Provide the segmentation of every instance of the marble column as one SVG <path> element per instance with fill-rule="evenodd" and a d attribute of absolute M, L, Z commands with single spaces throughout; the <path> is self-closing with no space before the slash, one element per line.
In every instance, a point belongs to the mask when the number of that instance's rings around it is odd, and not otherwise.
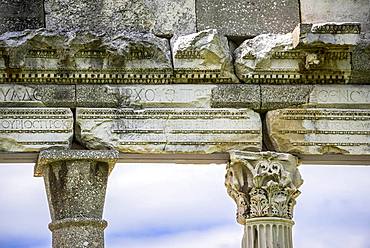
<path fill-rule="evenodd" d="M 35 167 L 35 176 L 43 176 L 47 195 L 52 222 L 48 225 L 52 233 L 52 247 L 55 248 L 100 248 L 104 247 L 104 230 L 107 226 L 107 222 L 102 217 L 105 198 L 108 175 L 113 168 L 118 158 L 118 152 L 114 151 L 67 150 L 45 150 L 40 152 L 38 160 Z"/>
<path fill-rule="evenodd" d="M 293 216 L 293 209 L 300 192 L 298 188 L 302 185 L 303 181 L 298 170 L 299 163 L 297 158 L 289 154 L 270 152 L 262 152 L 258 153 L 252 152 L 234 151 L 230 153 L 230 163 L 228 164 L 225 184 L 229 195 L 233 198 L 237 205 L 237 221 L 244 226 L 245 230 L 241 248 L 293 248 L 292 238 Z"/>

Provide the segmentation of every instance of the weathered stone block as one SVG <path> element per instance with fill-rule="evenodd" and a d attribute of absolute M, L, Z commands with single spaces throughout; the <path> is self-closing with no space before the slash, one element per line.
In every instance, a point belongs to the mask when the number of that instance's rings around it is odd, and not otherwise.
<path fill-rule="evenodd" d="M 54 84 L 95 83 L 171 83 L 172 67 L 170 49 L 168 40 L 159 38 L 149 33 L 126 32 L 114 37 L 109 36 L 105 37 L 97 36 L 88 32 L 78 32 L 62 33 L 39 30 L 16 33 L 9 33 L 0 37 L 0 49 L 1 53 L 0 68 L 0 83 L 50 83 Z"/>
<path fill-rule="evenodd" d="M 261 101 L 260 96 L 261 98 L 261 89 L 259 85 L 232 84 L 226 85 L 220 85 L 212 89 L 212 99 L 211 106 L 214 108 L 224 107 L 233 108 L 250 108 L 256 110 L 260 110 Z"/>
<path fill-rule="evenodd" d="M 216 85 L 171 84 L 173 85 L 77 85 L 77 104 L 81 107 L 131 107 L 135 108 L 166 107 L 203 107 L 208 108 L 211 104 L 212 90 L 218 86 Z"/>
<path fill-rule="evenodd" d="M 283 33 L 290 32 L 300 22 L 299 11 L 299 2 L 294 0 L 271 1 L 251 0 L 253 1 L 233 0 L 226 1 L 218 0 L 196 0 L 197 26 L 198 31 L 211 28 L 217 29 L 223 34 L 230 36 L 239 36 L 249 37 L 258 35 L 262 33 Z"/>
<path fill-rule="evenodd" d="M 293 47 L 314 47 L 316 46 L 324 48 L 333 48 L 333 46 L 339 47 L 344 46 L 352 46 L 356 45 L 360 38 L 361 28 L 360 23 L 352 22 L 346 23 L 329 23 L 307 24 L 299 24 L 293 31 Z"/>
<path fill-rule="evenodd" d="M 77 0 L 45 0 L 46 27 L 52 29 L 60 29 L 69 31 L 78 29 L 93 31 L 97 33 L 107 33 L 111 35 L 130 30 L 142 32 L 153 32 L 159 35 L 170 36 L 174 34 L 181 34 L 195 32 L 196 27 L 195 8 L 195 0 L 157 0 L 153 1 L 139 0 L 135 1 L 125 0 L 101 0 L 97 1 Z"/>
<path fill-rule="evenodd" d="M 370 84 L 370 34 L 366 34 L 368 35 L 363 35 L 356 45 L 353 49 L 352 54 L 352 75 L 350 81 L 351 83 L 358 84 Z"/>
<path fill-rule="evenodd" d="M 186 108 L 208 108 L 212 107 L 216 108 L 233 107 L 259 109 L 260 105 L 260 87 L 256 85 L 224 84 L 173 84 L 171 85 L 76 85 L 77 106 L 82 107 L 110 107 L 155 108 L 161 107 Z"/>
<path fill-rule="evenodd" d="M 215 29 L 211 29 L 184 36 L 174 37 L 171 41 L 173 60 L 176 82 L 183 83 L 224 83 L 239 82 L 234 74 L 234 70 L 231 53 L 228 43 L 227 38 L 221 35 Z"/>
<path fill-rule="evenodd" d="M 311 107 L 317 107 L 340 108 L 367 109 L 370 109 L 370 85 L 315 85 L 312 90 L 309 96 L 309 100 L 307 105 Z"/>
<path fill-rule="evenodd" d="M 27 0 L 0 0 L 0 34 L 10 31 L 20 31 L 26 29 L 35 29 L 44 27 L 44 19 L 43 0 L 35 0 L 31 1 Z"/>
<path fill-rule="evenodd" d="M 314 86 L 308 85 L 261 85 L 261 102 L 262 100 L 261 109 L 263 110 L 267 110 L 283 108 L 298 106 L 308 103 L 310 94 Z"/>
<path fill-rule="evenodd" d="M 261 85 L 261 91 L 262 101 L 261 110 L 269 110 L 293 107 L 341 108 L 370 109 L 370 85 Z"/>
<path fill-rule="evenodd" d="M 302 24 L 297 27 L 294 32 L 283 35 L 277 34 L 272 34 L 260 35 L 251 40 L 247 40 L 240 45 L 234 52 L 235 58 L 235 67 L 237 76 L 246 83 L 267 84 L 338 84 L 350 83 L 352 66 L 351 61 L 351 54 L 353 46 L 357 43 L 359 37 L 360 29 L 358 23 L 350 23 L 338 24 L 319 24 L 321 25 Z"/>
<path fill-rule="evenodd" d="M 73 134 L 73 117 L 70 109 L 57 108 L 0 108 L 0 151 L 9 152 L 30 152 L 52 147 L 60 147 L 67 148 L 71 145 Z"/>
<path fill-rule="evenodd" d="M 76 105 L 75 98 L 76 93 L 74 85 L 53 85 L 43 84 L 45 85 L 33 84 L 24 85 L 18 84 L 0 84 L 0 106 L 9 107 L 23 107 L 21 106 L 30 107 L 34 106 L 41 107 L 73 107 Z"/>
<path fill-rule="evenodd" d="M 297 154 L 313 155 L 324 154 L 337 154 L 366 155 L 370 155 L 370 114 L 369 110 L 352 109 L 282 109 L 268 112 L 266 118 L 268 135 L 271 141 L 271 145 L 270 149 L 282 152 Z"/>
<path fill-rule="evenodd" d="M 234 149 L 258 151 L 261 150 L 262 144 L 261 121 L 259 115 L 251 110 L 247 109 L 149 109 L 142 110 L 124 109 L 90 109 L 78 108 L 76 113 L 77 117 L 77 126 L 76 135 L 82 144 L 91 149 L 99 149 L 114 148 L 122 152 L 135 153 L 208 153 L 223 152 Z"/>
<path fill-rule="evenodd" d="M 303 23 L 309 23 L 332 22 L 361 22 L 363 30 L 366 32 L 370 31 L 370 4 L 368 0 L 322 0 L 318 1 L 314 0 L 300 0 L 301 10 L 301 17 Z"/>

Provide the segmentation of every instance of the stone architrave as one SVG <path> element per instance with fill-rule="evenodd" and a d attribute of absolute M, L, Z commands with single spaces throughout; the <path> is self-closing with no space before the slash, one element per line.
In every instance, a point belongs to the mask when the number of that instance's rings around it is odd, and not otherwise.
<path fill-rule="evenodd" d="M 0 106 L 9 107 L 21 107 L 25 106 L 30 107 L 74 107 L 76 104 L 76 98 L 75 100 L 76 93 L 74 85 L 60 85 L 38 84 L 0 84 Z"/>
<path fill-rule="evenodd" d="M 234 84 L 180 84 L 158 85 L 89 85 L 76 85 L 76 96 L 77 106 L 82 107 L 115 107 L 120 108 L 124 107 L 143 108 L 158 108 L 162 107 L 187 108 L 218 108 L 233 107 L 258 109 L 260 105 L 260 88 L 258 85 Z M 1 100 L 1 89 L 0 91 L 0 102 Z"/>
<path fill-rule="evenodd" d="M 72 110 L 65 108 L 0 108 L 0 151 L 7 152 L 33 152 L 52 147 L 66 148 L 70 147 L 73 136 L 73 119 Z"/>
<path fill-rule="evenodd" d="M 271 148 L 279 152 L 286 152 L 295 154 L 312 155 L 329 154 L 370 155 L 370 111 L 367 109 L 318 109 L 284 109 L 271 111 L 267 113 L 266 121 L 267 129 L 267 134 L 270 139 L 270 143 Z"/>
<path fill-rule="evenodd" d="M 108 175 L 113 168 L 118 158 L 118 152 L 114 151 L 63 150 L 45 150 L 40 152 L 38 160 L 35 168 L 35 176 L 43 176 L 47 195 L 52 222 L 48 225 L 52 233 L 52 248 L 64 248 L 68 247 L 83 248 L 87 247 L 96 248 L 104 248 L 104 230 L 108 224 L 102 218 Z"/>
<path fill-rule="evenodd" d="M 300 22 L 299 9 L 299 2 L 292 0 L 275 1 L 259 0 L 251 0 L 247 1 L 241 0 L 230 0 L 226 1 L 220 0 L 196 0 L 197 26 L 197 31 L 212 28 L 218 29 L 224 35 L 236 37 L 252 37 L 264 33 L 285 33 L 291 30 Z"/>
<path fill-rule="evenodd" d="M 359 40 L 360 34 L 360 23 L 325 23 L 323 24 L 301 24 L 297 26 L 293 33 L 283 34 L 263 34 L 249 40 L 244 41 L 234 52 L 235 58 L 235 68 L 237 76 L 243 81 L 247 83 L 270 84 L 340 84 L 351 83 L 352 63 L 351 59 L 352 53 L 352 48 L 356 45 Z"/>
<path fill-rule="evenodd" d="M 101 0 L 97 1 L 75 0 L 46 0 L 45 5 L 46 27 L 54 30 L 59 29 L 68 31 L 79 30 L 86 30 L 113 35 L 127 30 L 145 32 L 153 32 L 157 35 L 167 36 L 171 36 L 175 34 L 183 34 L 196 32 L 195 0 L 155 0 L 151 1 L 141 0 L 134 1 L 128 0 Z"/>
<path fill-rule="evenodd" d="M 76 137 L 85 146 L 91 149 L 100 149 L 113 148 L 126 153 L 208 153 L 225 152 L 234 149 L 260 151 L 262 147 L 262 129 L 260 117 L 257 113 L 249 109 L 190 109 L 174 108 L 170 109 L 158 108 L 140 110 L 128 109 L 111 109 L 77 108 L 76 117 Z"/>
<path fill-rule="evenodd" d="M 362 28 L 366 33 L 370 31 L 370 9 L 368 0 L 323 0 L 319 1 L 311 0 L 300 0 L 301 12 L 302 23 L 311 23 L 334 22 L 361 22 Z"/>
<path fill-rule="evenodd" d="M 342 108 L 365 109 L 370 109 L 370 85 L 339 85 L 333 84 L 335 85 L 261 85 L 261 109 L 265 111 L 284 108 L 298 107 L 300 108 L 304 107 L 317 108 Z"/>
<path fill-rule="evenodd" d="M 266 247 L 273 248 L 293 248 L 292 240 L 293 212 L 296 200 L 300 193 L 298 188 L 302 185 L 303 181 L 298 170 L 298 159 L 292 155 L 272 152 L 262 152 L 258 153 L 237 151 L 230 152 L 230 162 L 227 167 L 227 171 L 225 184 L 228 193 L 237 205 L 237 222 L 245 226 L 244 235 L 242 245 L 243 248 L 262 248 Z"/>
<path fill-rule="evenodd" d="M 167 39 L 159 38 L 150 33 L 123 32 L 116 36 L 98 36 L 89 32 L 54 32 L 42 30 L 3 34 L 0 38 L 0 72 L 0 83 L 13 84 L 79 84 L 83 83 L 126 84 L 138 83 L 143 84 L 171 83 L 173 71 L 169 43 Z"/>
<path fill-rule="evenodd" d="M 233 61 L 227 39 L 226 37 L 219 34 L 217 30 L 213 29 L 209 29 L 200 32 L 187 35 L 174 37 L 171 41 L 175 78 L 176 82 L 181 83 L 226 83 L 239 82 L 234 73 Z"/>
<path fill-rule="evenodd" d="M 31 0 L 33 1 L 25 0 L 2 0 L 0 3 L 0 34 L 2 33 L 16 31 L 21 31 L 27 29 L 35 29 L 44 27 L 44 17 L 43 0 Z"/>

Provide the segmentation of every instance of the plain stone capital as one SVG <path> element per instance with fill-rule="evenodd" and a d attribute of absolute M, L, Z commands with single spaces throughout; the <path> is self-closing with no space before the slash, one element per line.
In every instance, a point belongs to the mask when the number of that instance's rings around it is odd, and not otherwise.
<path fill-rule="evenodd" d="M 37 177 L 43 176 L 44 167 L 56 162 L 65 161 L 81 161 L 85 160 L 92 161 L 107 163 L 109 168 L 109 174 L 113 170 L 114 166 L 117 161 L 119 156 L 119 152 L 114 150 L 44 150 L 39 153 L 38 159 L 35 166 L 34 172 L 34 176 Z"/>

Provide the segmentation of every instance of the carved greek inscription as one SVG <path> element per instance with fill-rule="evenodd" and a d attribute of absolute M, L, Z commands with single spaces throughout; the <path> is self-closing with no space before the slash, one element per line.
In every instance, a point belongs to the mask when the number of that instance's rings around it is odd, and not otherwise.
<path fill-rule="evenodd" d="M 70 127 L 71 127 L 71 121 L 67 120 L 49 120 L 41 119 L 37 120 L 29 119 L 0 119 L 0 132 L 6 133 L 6 130 L 12 130 L 15 132 L 28 132 L 28 130 L 39 132 L 41 129 L 45 132 L 61 131 L 65 131 L 68 132 Z M 54 129 L 58 129 L 59 130 L 54 130 Z"/>
<path fill-rule="evenodd" d="M 270 130 L 272 130 L 271 137 L 278 146 L 285 147 L 280 150 L 286 152 L 293 151 L 306 154 L 335 153 L 366 154 L 370 153 L 370 111 L 366 110 L 342 109 L 290 109 L 286 110 L 277 110 L 277 118 L 273 119 L 269 119 Z"/>
<path fill-rule="evenodd" d="M 30 151 L 36 151 L 53 146 L 57 146 L 68 147 L 72 139 L 73 133 L 73 119 L 72 112 L 68 109 L 58 108 L 60 109 L 52 108 L 0 108 L 0 141 L 2 145 L 0 149 L 3 151 L 15 152 Z"/>
<path fill-rule="evenodd" d="M 359 103 L 370 104 L 370 87 L 364 86 L 342 86 L 324 87 L 316 86 L 311 94 L 311 102 L 326 103 Z"/>
<path fill-rule="evenodd" d="M 39 92 L 37 88 L 35 88 L 24 86 L 16 85 L 18 86 L 12 85 L 0 85 L 0 102 L 6 102 L 33 101 L 40 101 L 42 100 L 42 96 Z"/>
<path fill-rule="evenodd" d="M 209 86 L 199 85 L 190 87 L 185 85 L 168 86 L 164 85 L 158 86 L 148 86 L 143 85 L 139 86 L 120 86 L 116 87 L 112 86 L 106 86 L 107 93 L 116 95 L 119 99 L 127 104 L 134 102 L 163 103 L 165 102 L 170 103 L 182 103 L 193 102 L 201 100 L 201 99 L 210 98 L 211 90 L 214 86 Z"/>
<path fill-rule="evenodd" d="M 152 152 L 177 151 L 188 152 L 204 152 L 209 149 L 214 152 L 219 151 L 219 152 L 238 147 L 248 147 L 253 150 L 259 150 L 261 146 L 261 125 L 258 115 L 249 110 L 203 109 L 148 109 L 144 110 L 116 109 L 77 109 L 77 121 L 81 127 L 82 141 L 84 135 L 95 136 L 107 143 L 124 151 L 127 149 L 131 151 L 141 151 L 148 149 Z M 111 135 L 102 137 L 100 132 L 94 131 L 101 128 L 111 131 Z"/>

